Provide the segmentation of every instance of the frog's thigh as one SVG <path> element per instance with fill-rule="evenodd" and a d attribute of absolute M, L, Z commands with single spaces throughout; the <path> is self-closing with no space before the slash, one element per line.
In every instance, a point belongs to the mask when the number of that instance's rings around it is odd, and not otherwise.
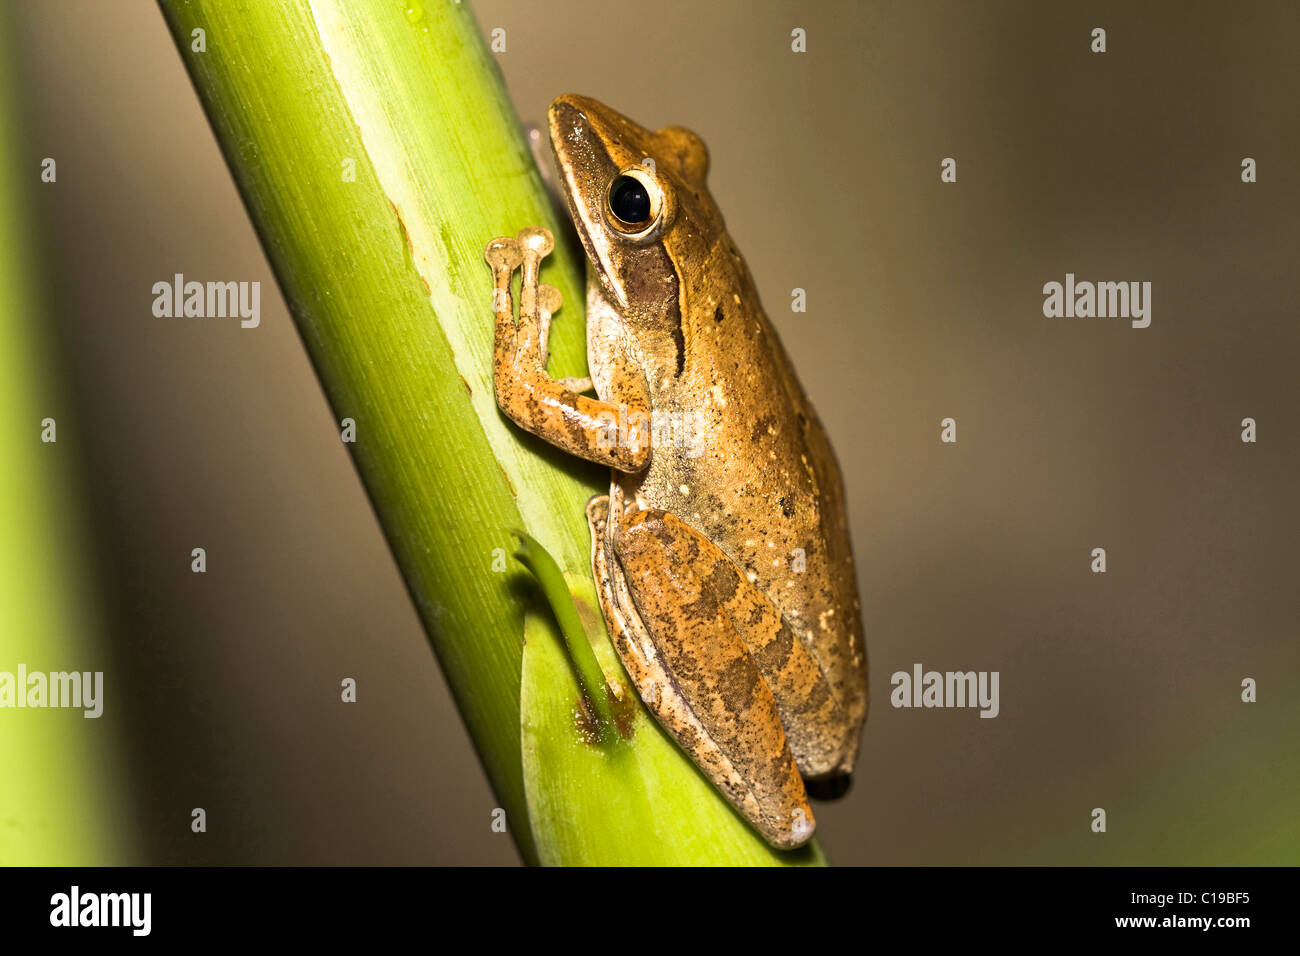
<path fill-rule="evenodd" d="M 588 500 L 587 514 L 592 536 L 593 573 L 603 614 L 618 654 L 647 707 L 656 719 L 691 757 L 701 770 L 756 827 L 760 819 L 760 807 L 738 771 L 712 741 L 681 695 L 677 693 L 631 601 L 622 570 L 606 547 L 606 525 L 610 497 L 603 495 Z"/>
<path fill-rule="evenodd" d="M 770 843 L 784 847 L 799 846 L 811 836 L 815 825 L 800 774 L 786 741 L 777 704 L 732 618 L 706 586 L 712 568 L 698 562 L 697 534 L 671 515 L 654 510 L 629 513 L 616 537 L 616 561 L 606 552 L 603 522 L 608 499 L 600 498 L 588 505 L 594 540 L 593 563 L 605 610 L 619 653 L 653 714 L 706 774 Z"/>
<path fill-rule="evenodd" d="M 691 550 L 699 552 L 696 562 L 706 576 L 704 586 L 720 602 L 736 626 L 748 650 L 776 700 L 787 741 L 802 775 L 807 779 L 819 779 L 848 772 L 843 765 L 843 738 L 848 719 L 817 659 L 768 597 L 713 543 L 677 519 L 670 516 L 691 538 Z"/>

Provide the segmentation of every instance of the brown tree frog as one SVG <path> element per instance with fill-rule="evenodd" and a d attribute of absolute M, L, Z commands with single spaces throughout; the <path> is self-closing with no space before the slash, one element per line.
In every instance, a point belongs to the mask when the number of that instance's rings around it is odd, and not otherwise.
<path fill-rule="evenodd" d="M 620 658 L 650 712 L 743 816 L 775 847 L 805 844 L 816 828 L 804 781 L 840 781 L 852 771 L 868 706 L 867 663 L 840 473 L 826 436 L 762 307 L 752 279 L 705 184 L 709 156 L 701 139 L 679 126 L 649 131 L 591 98 L 563 95 L 549 109 L 549 131 L 566 200 L 588 258 L 587 348 L 590 379 L 555 380 L 546 372 L 549 324 L 560 304 L 558 290 L 538 283 L 541 260 L 553 249 L 553 236 L 542 227 L 490 242 L 485 254 L 495 279 L 494 385 L 499 407 L 520 426 L 563 449 L 612 468 L 610 491 L 588 502 L 594 574 L 602 610 Z M 517 322 L 510 282 L 522 270 Z"/>

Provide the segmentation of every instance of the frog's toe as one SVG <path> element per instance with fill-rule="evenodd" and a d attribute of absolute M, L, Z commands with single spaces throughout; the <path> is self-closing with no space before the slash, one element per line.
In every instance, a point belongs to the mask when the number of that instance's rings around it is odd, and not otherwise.
<path fill-rule="evenodd" d="M 495 272 L 512 272 L 519 267 L 522 261 L 522 255 L 519 241 L 513 237 L 496 237 L 485 247 L 484 258 Z"/>
<path fill-rule="evenodd" d="M 548 318 L 560 309 L 562 298 L 560 291 L 556 287 L 545 284 L 540 284 L 537 291 L 537 309 Z"/>
<path fill-rule="evenodd" d="M 609 510 L 609 494 L 597 494 L 588 499 L 585 508 L 587 519 L 594 535 L 603 538 L 604 532 Z"/>
<path fill-rule="evenodd" d="M 536 256 L 539 260 L 550 254 L 554 247 L 554 238 L 549 229 L 539 226 L 529 226 L 519 231 L 516 238 L 524 254 Z"/>
<path fill-rule="evenodd" d="M 815 833 L 816 825 L 811 816 L 800 812 L 795 814 L 791 823 L 789 835 L 789 844 L 790 848 L 796 848 L 807 843 Z"/>

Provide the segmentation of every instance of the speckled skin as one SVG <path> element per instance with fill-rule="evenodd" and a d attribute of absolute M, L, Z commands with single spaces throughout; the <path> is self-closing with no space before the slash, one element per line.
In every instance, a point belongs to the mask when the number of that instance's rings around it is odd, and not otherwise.
<path fill-rule="evenodd" d="M 851 772 L 867 710 L 867 664 L 840 474 L 827 438 L 797 379 L 705 184 L 707 151 L 696 135 L 675 126 L 652 133 L 593 100 L 566 94 L 550 107 L 550 132 L 570 209 L 590 260 L 587 339 L 592 381 L 552 380 L 545 371 L 547 330 L 559 293 L 537 282 L 540 261 L 553 247 L 550 233 L 538 228 L 492 242 L 485 253 L 496 279 L 495 385 L 498 404 L 516 423 L 564 449 L 612 468 L 611 491 L 587 505 L 593 533 L 593 567 L 604 613 L 620 656 L 649 709 L 710 779 L 772 845 L 789 848 L 807 842 L 815 827 L 802 779 L 829 779 Z M 612 180 L 635 167 L 657 201 L 650 225 L 621 223 L 607 200 Z M 687 440 L 652 442 L 648 429 L 629 429 L 620 441 L 609 440 L 622 405 L 624 422 L 645 411 L 687 415 L 696 430 Z M 523 270 L 519 322 L 515 322 L 508 288 L 514 268 Z M 794 567 L 800 548 L 807 568 Z"/>

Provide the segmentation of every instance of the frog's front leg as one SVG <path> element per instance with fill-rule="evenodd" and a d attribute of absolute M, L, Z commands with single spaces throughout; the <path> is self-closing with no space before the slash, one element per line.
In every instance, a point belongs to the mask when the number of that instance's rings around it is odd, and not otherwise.
<path fill-rule="evenodd" d="M 538 282 L 541 261 L 554 247 L 552 234 L 543 227 L 521 229 L 517 236 L 493 239 L 484 252 L 494 274 L 493 306 L 496 319 L 494 347 L 494 388 L 499 407 L 522 428 L 575 455 L 627 472 L 637 472 L 648 464 L 650 453 L 648 429 L 631 429 L 619 435 L 619 406 L 580 394 L 590 388 L 590 380 L 552 379 L 546 371 L 549 322 L 561 303 L 558 289 Z M 620 396 L 626 399 L 622 422 L 636 422 L 640 413 L 648 423 L 649 393 L 640 371 L 628 369 L 616 384 Z M 511 282 L 515 269 L 521 269 L 519 320 L 515 322 Z"/>
<path fill-rule="evenodd" d="M 783 727 L 780 705 L 764 672 L 770 667 L 777 690 L 793 679 L 791 671 L 811 664 L 798 656 L 803 649 L 764 635 L 755 590 L 711 543 L 670 513 L 650 509 L 610 514 L 610 498 L 600 495 L 587 504 L 593 543 L 593 569 L 604 613 L 618 653 L 651 713 L 713 783 L 770 844 L 784 849 L 800 846 L 813 836 L 815 823 L 802 780 Z M 797 707 L 832 708 L 836 704 L 815 691 Z"/>

